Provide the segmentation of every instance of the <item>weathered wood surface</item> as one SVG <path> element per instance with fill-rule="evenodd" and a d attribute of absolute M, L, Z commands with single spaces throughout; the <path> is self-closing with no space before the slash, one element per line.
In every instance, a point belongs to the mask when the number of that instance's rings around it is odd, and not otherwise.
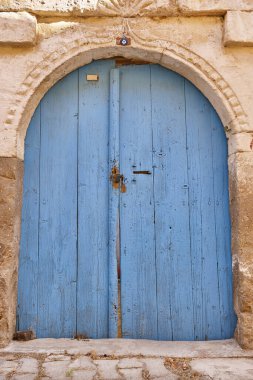
<path fill-rule="evenodd" d="M 156 264 L 154 214 L 153 175 L 132 174 L 136 170 L 152 170 L 152 135 L 151 112 L 150 71 L 150 65 L 144 66 L 128 66 L 121 68 L 120 99 L 120 156 L 121 170 L 126 179 L 127 192 L 121 194 L 120 207 L 121 268 L 121 292 L 122 314 L 122 337 L 145 338 L 155 339 L 157 335 L 156 278 Z"/>
<path fill-rule="evenodd" d="M 219 118 L 206 98 L 189 82 L 177 74 L 156 65 L 135 65 L 115 67 L 114 60 L 94 62 L 72 73 L 55 85 L 44 98 L 35 113 L 30 125 L 26 139 L 25 169 L 19 278 L 18 326 L 20 330 L 33 329 L 39 337 L 69 337 L 79 335 L 95 338 L 116 337 L 118 328 L 118 301 L 117 250 L 120 245 L 122 328 L 122 336 L 128 338 L 141 338 L 165 340 L 197 340 L 230 338 L 233 334 L 235 325 L 232 296 L 232 276 L 226 138 Z M 124 177 L 126 189 L 112 185 L 110 181 L 111 169 L 115 166 Z M 99 74 L 99 81 L 86 81 L 86 74 Z"/>
<path fill-rule="evenodd" d="M 108 185 L 109 171 L 108 153 L 109 135 L 109 122 L 110 70 L 114 65 L 113 61 L 98 61 L 79 69 L 79 119 L 78 152 L 78 277 L 77 300 L 77 332 L 93 338 L 108 336 L 108 274 L 109 270 L 108 263 L 108 205 L 109 189 Z M 86 81 L 86 74 L 99 74 L 99 81 Z"/>
<path fill-rule="evenodd" d="M 118 334 L 118 318 L 119 314 L 118 312 L 119 308 L 118 281 L 118 276 L 117 272 L 119 256 L 119 198 L 120 182 L 118 188 L 112 185 L 109 186 L 109 266 L 109 338 L 115 338 Z M 112 69 L 110 75 L 110 128 L 109 151 L 109 166 L 110 170 L 117 167 L 120 172 L 119 139 L 119 82 L 120 84 L 119 70 Z"/>
<path fill-rule="evenodd" d="M 75 190 L 77 181 L 77 154 L 76 156 L 78 97 L 78 72 L 74 72 L 59 82 L 48 93 L 41 103 L 41 135 L 40 158 L 40 191 L 38 272 L 38 316 L 37 335 L 41 337 L 51 336 L 56 337 L 65 336 L 69 337 L 73 335 L 73 329 L 76 319 L 76 287 L 77 265 L 77 194 Z"/>
<path fill-rule="evenodd" d="M 38 268 L 39 234 L 39 200 L 40 192 L 39 179 L 40 153 L 40 104 L 34 114 L 27 132 L 25 143 L 25 162 L 24 175 L 22 216 L 19 264 L 18 308 L 17 309 L 17 330 L 21 329 L 24 330 L 31 328 L 37 331 L 37 324 L 38 284 Z"/>
<path fill-rule="evenodd" d="M 176 74 L 156 66 L 151 68 L 152 114 L 153 141 L 154 179 L 154 184 L 156 244 L 158 327 L 158 335 L 159 339 L 176 340 L 185 339 L 194 340 L 193 325 L 193 311 L 192 286 L 190 233 L 189 226 L 188 180 L 187 171 L 187 148 L 185 114 L 184 79 Z"/>

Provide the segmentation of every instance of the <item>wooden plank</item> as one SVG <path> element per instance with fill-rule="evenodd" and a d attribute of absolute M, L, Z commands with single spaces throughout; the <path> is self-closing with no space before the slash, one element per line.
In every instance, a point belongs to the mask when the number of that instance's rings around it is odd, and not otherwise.
<path fill-rule="evenodd" d="M 191 246 L 189 226 L 188 186 L 187 165 L 184 84 L 184 79 L 176 73 L 167 70 L 157 65 L 151 67 L 152 116 L 153 138 L 154 184 L 155 211 L 156 247 L 157 288 L 158 328 L 158 340 L 194 340 L 194 334 L 191 258 Z"/>
<path fill-rule="evenodd" d="M 214 207 L 215 202 L 213 188 L 213 179 L 215 175 L 213 171 L 212 153 L 211 106 L 207 99 L 191 84 L 185 80 L 186 111 L 188 158 L 189 191 L 190 203 L 190 212 L 191 218 L 190 223 L 191 235 L 193 286 L 195 331 L 195 340 L 221 339 L 221 324 L 219 292 L 219 285 L 217 269 L 217 255 L 215 217 Z"/>
<path fill-rule="evenodd" d="M 120 101 L 120 153 L 121 171 L 126 179 L 126 193 L 121 193 L 120 206 L 121 261 L 121 295 L 122 317 L 122 336 L 126 338 L 134 338 L 157 339 L 156 277 L 154 218 L 153 189 L 153 175 L 134 175 L 132 170 L 148 170 L 153 171 L 152 164 L 151 96 L 150 91 L 150 66 L 130 66 L 121 68 Z"/>
<path fill-rule="evenodd" d="M 217 114 L 213 108 L 211 108 L 212 149 L 214 189 L 214 204 L 215 216 L 216 238 L 216 248 L 219 289 L 221 320 L 221 339 L 227 339 L 233 337 L 236 324 L 236 316 L 233 307 L 232 266 L 231 243 L 231 228 L 229 210 L 228 177 L 227 156 L 228 158 L 227 143 L 223 126 Z"/>
<path fill-rule="evenodd" d="M 118 335 L 118 307 L 119 309 L 118 300 L 118 277 L 117 272 L 118 260 L 120 259 L 118 250 L 119 248 L 119 194 L 120 188 L 116 189 L 110 183 L 109 188 L 109 338 L 116 338 Z M 110 128 L 109 151 L 109 170 L 112 170 L 115 166 L 120 172 L 119 157 L 119 80 L 120 82 L 119 74 L 119 70 L 112 68 L 110 76 L 110 123 L 109 130 Z"/>
<path fill-rule="evenodd" d="M 41 103 L 41 147 L 40 170 L 40 216 L 39 239 L 39 263 L 38 286 L 38 337 L 74 337 L 76 330 L 76 291 L 77 269 L 77 156 L 76 148 L 77 140 L 78 94 L 78 72 L 75 71 L 57 83 L 46 95 Z"/>
<path fill-rule="evenodd" d="M 108 243 L 109 239 L 108 222 L 108 203 L 109 195 L 108 191 L 109 181 L 109 154 L 108 150 L 109 138 L 109 94 L 110 72 L 114 65 L 114 61 L 98 61 L 79 69 L 79 121 L 78 144 L 78 276 L 77 299 L 77 333 L 93 338 L 108 338 L 108 323 L 109 319 L 108 310 L 108 285 L 109 281 L 108 274 Z M 91 82 L 86 80 L 86 74 L 99 74 L 99 81 Z"/>
<path fill-rule="evenodd" d="M 25 140 L 24 178 L 23 185 L 23 200 L 22 213 L 21 236 L 19 260 L 18 300 L 17 319 L 17 329 L 22 330 L 33 329 L 36 333 L 37 327 L 37 294 L 38 288 L 37 284 L 38 274 L 38 231 L 39 209 L 39 171 L 40 149 L 40 106 L 38 106 L 33 116 L 29 126 Z"/>

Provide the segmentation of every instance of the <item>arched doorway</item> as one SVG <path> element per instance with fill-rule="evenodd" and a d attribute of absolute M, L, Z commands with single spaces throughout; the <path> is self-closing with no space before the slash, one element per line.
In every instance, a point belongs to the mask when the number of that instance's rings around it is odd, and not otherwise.
<path fill-rule="evenodd" d="M 70 337 L 79 334 L 94 338 L 115 337 L 120 324 L 122 337 L 168 340 L 190 340 L 223 339 L 233 336 L 235 325 L 232 297 L 232 280 L 226 138 L 219 118 L 206 98 L 189 82 L 181 76 L 158 65 L 118 65 L 116 60 L 94 62 L 73 72 L 56 84 L 43 98 L 34 115 L 27 133 L 25 155 L 25 169 L 19 277 L 18 314 L 18 329 L 35 329 L 36 337 Z M 119 298 L 122 310 L 119 314 Z M 121 263 L 117 272 L 117 261 Z"/>

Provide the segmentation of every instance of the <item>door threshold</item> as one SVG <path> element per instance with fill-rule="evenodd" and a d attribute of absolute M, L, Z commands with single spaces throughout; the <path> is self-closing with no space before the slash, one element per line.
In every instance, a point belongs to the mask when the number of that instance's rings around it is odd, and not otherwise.
<path fill-rule="evenodd" d="M 214 358 L 237 357 L 253 357 L 253 350 L 243 350 L 239 345 L 235 339 L 208 341 L 197 341 L 193 342 L 185 341 L 158 341 L 146 340 L 124 339 L 92 339 L 83 341 L 79 340 L 60 338 L 61 339 L 46 338 L 42 338 L 24 342 L 12 341 L 7 347 L 0 349 L 0 353 L 29 354 L 66 354 L 81 355 L 88 356 L 92 353 L 100 357 L 113 355 L 117 357 L 132 356 L 163 357 L 206 358 L 210 357 Z"/>

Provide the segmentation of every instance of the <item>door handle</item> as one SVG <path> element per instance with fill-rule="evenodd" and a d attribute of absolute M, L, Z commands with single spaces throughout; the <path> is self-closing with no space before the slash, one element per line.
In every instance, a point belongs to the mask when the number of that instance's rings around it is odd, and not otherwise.
<path fill-rule="evenodd" d="M 133 174 L 141 174 L 150 175 L 153 174 L 149 171 L 147 170 L 139 171 L 141 170 L 137 171 L 133 171 Z"/>

